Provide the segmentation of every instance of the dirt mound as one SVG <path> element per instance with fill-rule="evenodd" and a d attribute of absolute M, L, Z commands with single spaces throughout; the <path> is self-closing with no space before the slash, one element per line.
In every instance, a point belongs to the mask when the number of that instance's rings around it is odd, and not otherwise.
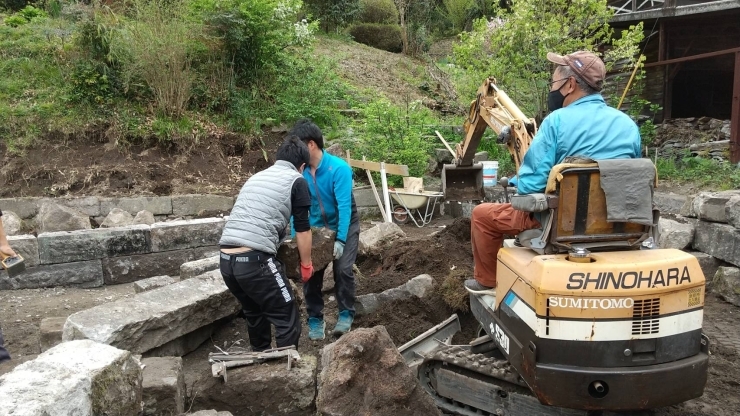
<path fill-rule="evenodd" d="M 0 143 L 0 154 L 4 155 L 0 172 L 0 197 L 39 196 L 124 196 L 184 194 L 193 193 L 235 195 L 250 175 L 271 165 L 274 161 L 274 155 L 285 134 L 266 132 L 261 138 L 232 135 L 205 138 L 190 148 L 180 148 L 158 144 L 138 144 L 127 147 L 115 146 L 108 142 L 103 131 L 83 137 L 58 137 L 54 135 L 38 141 L 39 144 L 25 150 L 23 155 L 17 155 L 7 152 L 4 145 Z"/>
<path fill-rule="evenodd" d="M 428 240 L 398 240 L 378 248 L 363 256 L 359 256 L 356 263 L 361 273 L 357 280 L 357 294 L 379 293 L 385 290 L 399 286 L 415 276 L 422 274 L 429 274 L 440 284 L 453 269 L 472 276 L 473 261 L 470 243 L 470 219 L 460 218 Z"/>

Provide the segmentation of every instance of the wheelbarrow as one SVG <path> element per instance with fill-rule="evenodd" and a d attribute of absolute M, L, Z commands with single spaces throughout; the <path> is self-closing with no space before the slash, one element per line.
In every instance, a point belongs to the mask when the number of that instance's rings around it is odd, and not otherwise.
<path fill-rule="evenodd" d="M 389 193 L 393 201 L 392 217 L 394 222 L 401 224 L 406 224 L 410 218 L 418 228 L 426 225 L 431 221 L 438 202 L 445 195 L 441 192 L 432 192 L 428 191 L 414 192 L 409 192 L 403 188 L 389 188 Z"/>

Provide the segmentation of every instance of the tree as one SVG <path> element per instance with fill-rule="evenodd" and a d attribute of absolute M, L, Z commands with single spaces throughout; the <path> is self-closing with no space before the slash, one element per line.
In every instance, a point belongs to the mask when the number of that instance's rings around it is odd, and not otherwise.
<path fill-rule="evenodd" d="M 406 13 L 410 3 L 413 1 L 411 0 L 394 0 L 399 13 L 400 24 L 401 28 L 402 45 L 402 53 L 407 54 L 409 50 L 408 33 L 408 29 L 406 19 Z"/>
<path fill-rule="evenodd" d="M 618 39 L 608 23 L 613 14 L 604 0 L 516 0 L 505 10 L 494 4 L 494 14 L 500 17 L 489 19 L 483 18 L 476 21 L 471 32 L 461 34 L 461 43 L 454 48 L 454 62 L 465 71 L 465 83 L 459 87 L 462 95 L 472 99 L 480 82 L 488 76 L 493 76 L 525 113 L 531 116 L 544 114 L 552 64 L 546 58 L 547 51 L 565 54 L 579 50 L 604 51 L 603 57 L 608 69 L 619 60 L 629 60 L 633 66 L 639 52 L 639 44 L 643 37 L 641 24 L 624 31 Z"/>
<path fill-rule="evenodd" d="M 325 32 L 335 31 L 351 23 L 360 12 L 360 0 L 305 0 L 304 3 L 308 10 L 312 15 L 312 17 L 321 21 L 321 25 Z"/>

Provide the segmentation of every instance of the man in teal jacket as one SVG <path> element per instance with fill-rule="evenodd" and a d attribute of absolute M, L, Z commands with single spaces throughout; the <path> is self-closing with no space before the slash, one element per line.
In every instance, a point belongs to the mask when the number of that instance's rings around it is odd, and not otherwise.
<path fill-rule="evenodd" d="M 582 156 L 597 160 L 637 158 L 641 157 L 641 141 L 638 127 L 630 117 L 618 110 L 607 106 L 600 93 L 606 75 L 604 63 L 594 54 L 585 50 L 563 56 L 548 52 L 547 59 L 557 65 L 552 77 L 548 99 L 548 107 L 551 112 L 543 121 L 524 158 L 517 177 L 509 182 L 517 188 L 519 194 L 541 193 L 545 191 L 550 170 L 569 156 Z M 471 216 L 471 240 L 475 265 L 474 278 L 465 282 L 465 288 L 474 293 L 495 293 L 497 256 L 505 235 L 515 235 L 527 229 L 539 228 L 540 224 L 534 216 L 529 213 L 513 209 L 510 204 L 489 204 L 476 205 Z"/>
<path fill-rule="evenodd" d="M 321 130 L 312 121 L 304 119 L 297 122 L 289 134 L 297 136 L 307 144 L 310 154 L 309 166 L 302 172 L 308 182 L 311 196 L 310 223 L 313 228 L 325 226 L 337 232 L 334 247 L 333 270 L 337 303 L 339 314 L 333 334 L 339 336 L 349 331 L 354 318 L 355 286 L 353 267 L 357 255 L 360 229 L 359 218 L 352 191 L 352 170 L 345 161 L 324 151 L 324 142 Z M 325 324 L 323 316 L 324 303 L 321 290 L 323 285 L 324 269 L 315 271 L 313 276 L 303 287 L 308 315 L 309 339 L 314 340 L 325 339 Z"/>

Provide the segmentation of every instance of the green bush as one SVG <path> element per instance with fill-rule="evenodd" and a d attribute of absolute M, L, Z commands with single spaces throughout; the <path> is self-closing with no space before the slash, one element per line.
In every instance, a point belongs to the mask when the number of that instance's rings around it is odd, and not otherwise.
<path fill-rule="evenodd" d="M 385 24 L 364 23 L 351 26 L 348 33 L 358 42 L 375 48 L 392 52 L 401 52 L 402 48 L 401 27 L 394 24 Z"/>
<path fill-rule="evenodd" d="M 475 4 L 475 0 L 443 0 L 448 19 L 452 22 L 454 30 L 460 32 L 464 30 L 469 18 L 469 13 Z"/>
<path fill-rule="evenodd" d="M 398 11 L 393 1 L 394 0 L 360 0 L 360 9 L 361 9 L 358 20 L 363 23 L 395 24 L 398 23 L 399 18 Z"/>
<path fill-rule="evenodd" d="M 360 10 L 360 0 L 305 0 L 304 2 L 306 9 L 311 15 L 311 17 L 320 21 L 323 29 L 326 33 L 337 30 L 344 27 L 354 21 Z"/>
<path fill-rule="evenodd" d="M 33 21 L 37 21 L 46 18 L 47 16 L 46 12 L 31 5 L 26 5 L 25 7 L 12 15 L 4 19 L 4 23 L 9 26 L 13 27 L 17 27 L 28 23 Z"/>
<path fill-rule="evenodd" d="M 84 102 L 95 105 L 107 105 L 111 104 L 113 99 L 120 90 L 120 87 L 116 73 L 103 63 L 87 60 L 80 60 L 76 64 L 70 77 L 72 81 L 69 83 L 70 91 L 70 100 L 74 102 Z"/>

